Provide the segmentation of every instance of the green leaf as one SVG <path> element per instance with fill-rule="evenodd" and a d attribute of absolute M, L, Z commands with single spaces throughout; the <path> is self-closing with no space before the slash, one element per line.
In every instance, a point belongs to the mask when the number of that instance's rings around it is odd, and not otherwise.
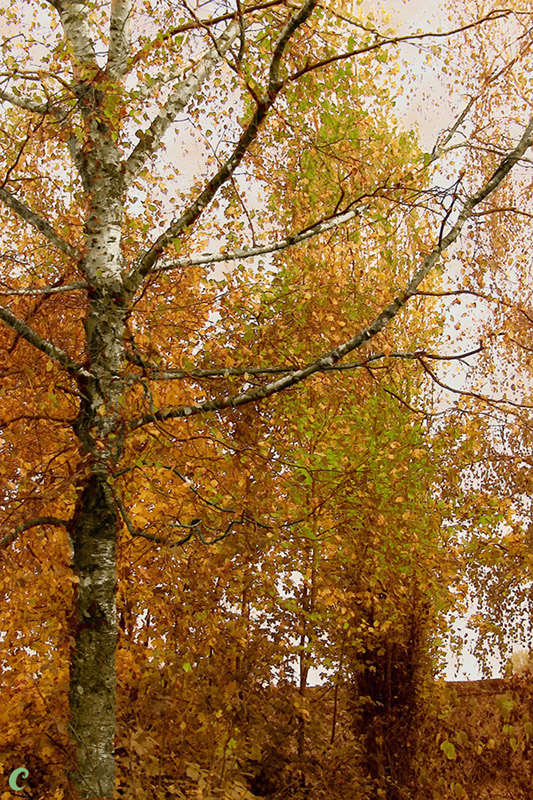
<path fill-rule="evenodd" d="M 449 760 L 454 760 L 456 757 L 456 752 L 454 744 L 447 740 L 441 743 L 440 748 L 444 753 Z"/>

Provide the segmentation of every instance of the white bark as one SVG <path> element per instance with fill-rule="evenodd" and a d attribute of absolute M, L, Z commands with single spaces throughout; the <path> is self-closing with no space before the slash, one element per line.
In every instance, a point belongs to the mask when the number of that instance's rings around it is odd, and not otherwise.
<path fill-rule="evenodd" d="M 95 52 L 87 19 L 87 3 L 83 0 L 60 0 L 56 5 L 58 9 L 65 36 L 72 50 L 73 55 L 76 61 L 80 64 L 87 64 L 95 61 Z"/>
<path fill-rule="evenodd" d="M 48 103 L 39 103 L 34 101 L 30 98 L 21 97 L 0 89 L 0 100 L 2 100 L 18 107 L 35 113 L 44 114 L 49 113 L 49 108 Z"/>
<path fill-rule="evenodd" d="M 232 21 L 217 41 L 216 45 L 210 48 L 199 62 L 188 74 L 184 81 L 180 82 L 172 91 L 166 103 L 143 136 L 126 161 L 126 180 L 128 184 L 136 177 L 149 157 L 153 155 L 158 148 L 165 134 L 178 115 L 186 106 L 192 97 L 199 89 L 212 72 L 214 68 L 239 34 L 239 25 L 237 21 Z"/>
<path fill-rule="evenodd" d="M 112 0 L 111 9 L 110 32 L 110 41 L 107 66 L 110 76 L 118 80 L 122 79 L 127 71 L 127 66 L 130 47 L 130 31 L 129 20 L 131 12 L 131 4 L 130 0 Z"/>
<path fill-rule="evenodd" d="M 94 230 L 89 230 L 87 238 L 87 255 L 84 261 L 85 272 L 90 282 L 95 284 L 108 283 L 121 283 L 121 254 L 120 250 L 121 232 L 122 225 L 112 219 L 108 221 L 104 218 L 98 226 L 94 225 Z M 108 214 L 112 217 L 116 215 Z"/>
<path fill-rule="evenodd" d="M 90 202 L 90 209 L 86 226 L 86 254 L 82 264 L 82 268 L 88 281 L 96 286 L 109 285 L 118 289 L 121 283 L 122 260 L 121 249 L 121 239 L 124 214 L 124 187 L 119 149 L 113 141 L 108 130 L 98 121 L 98 107 L 94 113 L 95 119 L 89 121 L 91 144 L 86 157 L 86 189 Z"/>

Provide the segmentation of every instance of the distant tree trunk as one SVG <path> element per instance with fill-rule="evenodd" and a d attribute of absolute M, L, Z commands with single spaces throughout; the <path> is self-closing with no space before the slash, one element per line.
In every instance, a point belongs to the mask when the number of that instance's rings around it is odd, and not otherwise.
<path fill-rule="evenodd" d="M 403 637 L 396 635 L 396 639 L 382 637 L 360 658 L 359 669 L 354 673 L 352 709 L 355 733 L 361 738 L 365 755 L 365 767 L 373 785 L 374 797 L 389 800 L 411 800 L 413 784 L 413 763 L 416 747 L 417 718 L 420 712 L 419 699 L 423 679 L 423 655 L 425 622 L 423 610 L 415 607 L 409 616 Z"/>
<path fill-rule="evenodd" d="M 300 638 L 300 673 L 299 692 L 302 702 L 302 706 L 305 706 L 307 695 L 307 688 L 310 665 L 309 656 L 306 649 L 312 638 L 312 631 L 310 627 L 308 617 L 315 611 L 317 586 L 317 570 L 318 554 L 317 547 L 313 545 L 311 551 L 311 565 L 310 588 L 304 583 L 302 594 L 302 630 Z M 306 721 L 304 712 L 299 718 L 298 733 L 298 760 L 302 762 L 305 752 Z"/>

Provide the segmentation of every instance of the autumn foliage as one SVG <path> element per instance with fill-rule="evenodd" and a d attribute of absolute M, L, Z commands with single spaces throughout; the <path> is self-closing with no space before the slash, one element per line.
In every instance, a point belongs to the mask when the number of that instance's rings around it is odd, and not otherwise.
<path fill-rule="evenodd" d="M 524 798 L 530 735 L 528 680 L 514 679 L 485 703 L 493 722 L 465 712 L 464 702 L 440 681 L 446 658 L 461 649 L 459 618 L 466 618 L 484 672 L 526 630 L 531 591 L 529 327 L 532 321 L 528 243 L 530 215 L 531 12 L 456 4 L 447 29 L 398 34 L 351 2 L 92 2 L 1 3 L 0 252 L 0 642 L 0 798 L 9 799 L 8 775 L 23 764 L 29 772 L 23 797 L 46 798 L 397 800 L 485 799 L 511 785 L 509 798 Z M 414 45 L 453 87 L 460 77 L 468 99 L 451 96 L 430 153 L 402 114 L 400 95 L 411 90 L 405 49 Z M 498 755 L 488 782 L 479 773 L 488 752 Z"/>

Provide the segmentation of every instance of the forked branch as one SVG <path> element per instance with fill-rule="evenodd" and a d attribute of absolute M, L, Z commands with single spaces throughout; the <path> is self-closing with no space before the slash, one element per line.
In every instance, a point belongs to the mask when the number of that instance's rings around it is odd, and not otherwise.
<path fill-rule="evenodd" d="M 123 503 L 119 495 L 115 493 L 115 500 L 127 529 L 132 537 L 140 537 L 159 544 L 163 544 L 169 547 L 177 547 L 182 546 L 191 540 L 192 536 L 196 536 L 202 544 L 208 546 L 213 545 L 221 541 L 227 537 L 235 526 L 245 524 L 245 518 L 230 521 L 223 532 L 218 534 L 207 540 L 202 530 L 203 524 L 200 519 L 193 520 L 190 524 L 178 523 L 174 523 L 170 526 L 174 528 L 186 529 L 188 532 L 185 536 L 178 540 L 171 541 L 143 530 L 136 529 L 128 515 Z"/>
<path fill-rule="evenodd" d="M 165 408 L 137 419 L 130 424 L 131 429 L 155 422 L 171 419 L 181 419 L 200 414 L 237 407 L 262 400 L 298 384 L 315 374 L 330 368 L 346 355 L 364 345 L 386 327 L 405 305 L 417 292 L 419 286 L 435 266 L 443 252 L 456 241 L 474 208 L 497 189 L 531 144 L 533 129 L 533 116 L 529 122 L 518 144 L 500 163 L 491 176 L 482 187 L 465 201 L 455 223 L 451 227 L 446 235 L 440 235 L 437 243 L 426 257 L 403 291 L 375 317 L 371 323 L 360 331 L 350 340 L 332 349 L 327 353 L 306 366 L 265 385 L 235 395 L 222 397 L 193 406 L 188 406 Z"/>
<path fill-rule="evenodd" d="M 125 165 L 126 179 L 129 184 L 138 174 L 149 157 L 155 153 L 168 129 L 211 73 L 223 54 L 227 51 L 239 33 L 239 25 L 237 21 L 233 20 L 213 46 L 205 54 L 195 67 L 189 72 L 186 78 L 175 86 L 163 108 L 161 109 L 127 159 Z"/>
<path fill-rule="evenodd" d="M 186 211 L 181 214 L 140 258 L 138 264 L 125 282 L 125 286 L 130 293 L 134 294 L 144 278 L 150 273 L 166 247 L 187 228 L 194 224 L 220 188 L 233 174 L 256 137 L 260 127 L 267 116 L 283 86 L 283 82 L 279 80 L 279 70 L 282 56 L 293 34 L 308 18 L 317 4 L 317 0 L 306 0 L 302 7 L 289 21 L 283 30 L 274 51 L 269 69 L 268 93 L 259 100 L 254 114 L 240 138 L 233 152 L 217 172 L 207 183 L 204 189 Z M 240 25 L 235 21 L 233 25 L 237 36 Z"/>

